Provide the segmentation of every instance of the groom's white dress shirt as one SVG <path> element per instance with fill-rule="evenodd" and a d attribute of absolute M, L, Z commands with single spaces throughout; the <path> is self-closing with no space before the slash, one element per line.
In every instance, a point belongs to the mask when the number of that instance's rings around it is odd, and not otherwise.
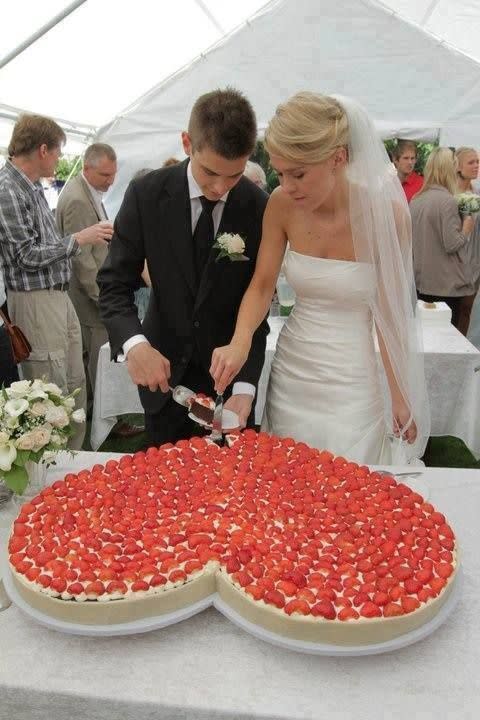
<path fill-rule="evenodd" d="M 190 163 L 187 168 L 187 176 L 191 208 L 192 234 L 193 235 L 202 210 L 200 198 L 204 195 L 192 174 Z M 229 192 L 222 196 L 213 210 L 212 215 L 214 226 L 214 234 L 216 235 L 218 231 L 226 202 Z M 130 349 L 141 342 L 148 342 L 147 338 L 141 334 L 137 334 L 126 340 L 123 346 L 123 356 L 118 356 L 118 361 L 123 361 L 126 357 Z M 244 382 L 235 382 L 231 394 L 244 394 L 255 395 L 255 388 L 252 384 Z"/>

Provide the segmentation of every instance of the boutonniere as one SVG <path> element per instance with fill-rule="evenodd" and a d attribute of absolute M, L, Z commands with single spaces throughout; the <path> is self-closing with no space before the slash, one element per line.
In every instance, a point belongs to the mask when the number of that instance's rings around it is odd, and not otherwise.
<path fill-rule="evenodd" d="M 224 233 L 216 238 L 216 241 L 212 248 L 219 249 L 219 253 L 217 254 L 216 261 L 217 262 L 224 257 L 226 257 L 231 261 L 245 261 L 250 259 L 244 255 L 245 243 L 241 236 L 237 234 L 228 233 Z"/>

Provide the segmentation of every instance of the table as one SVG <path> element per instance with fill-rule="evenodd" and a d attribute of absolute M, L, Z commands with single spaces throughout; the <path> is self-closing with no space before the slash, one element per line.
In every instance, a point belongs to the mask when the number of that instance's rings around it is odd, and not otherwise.
<path fill-rule="evenodd" d="M 290 720 L 330 718 L 337 720 L 404 720 L 409 717 L 419 720 L 476 720 L 480 715 L 480 653 L 478 548 L 480 544 L 480 471 L 426 468 L 423 477 L 430 489 L 432 502 L 447 515 L 458 536 L 462 549 L 464 582 L 457 610 L 439 630 L 422 642 L 391 654 L 358 658 L 323 658 L 282 650 L 247 635 L 212 609 L 172 627 L 143 635 L 115 638 L 91 638 L 64 635 L 44 629 L 12 606 L 0 614 L 0 720 L 30 720 L 48 717 L 81 720 L 244 720 L 251 719 Z M 49 475 L 52 481 L 71 469 L 91 466 L 116 455 L 103 453 L 79 453 L 73 462 L 67 455 Z"/>
<path fill-rule="evenodd" d="M 474 368 L 480 365 L 480 352 L 450 324 L 433 326 L 425 324 L 423 328 L 423 338 L 425 358 L 425 372 L 431 409 L 432 423 L 431 436 L 451 435 L 462 439 L 476 456 L 480 457 L 480 372 L 475 373 Z M 130 379 L 125 363 L 110 362 L 110 349 L 107 343 L 100 350 L 97 369 L 96 390 L 94 402 L 90 440 L 93 450 L 98 449 L 114 426 L 118 415 L 143 412 L 136 388 Z M 257 424 L 261 423 L 270 370 L 279 334 L 285 318 L 269 317 L 271 330 L 267 342 L 265 361 L 258 387 L 255 415 Z"/>

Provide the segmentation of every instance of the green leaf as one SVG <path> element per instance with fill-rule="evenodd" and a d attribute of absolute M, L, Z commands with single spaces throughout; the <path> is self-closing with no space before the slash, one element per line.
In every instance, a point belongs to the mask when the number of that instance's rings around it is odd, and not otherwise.
<path fill-rule="evenodd" d="M 30 452 L 30 458 L 29 458 L 32 462 L 39 463 L 44 453 L 44 449 L 42 447 L 42 449 L 36 452 Z"/>
<path fill-rule="evenodd" d="M 8 487 L 16 493 L 21 495 L 24 491 L 28 484 L 28 476 L 27 472 L 24 467 L 21 467 L 13 465 L 10 471 L 4 473 L 4 481 L 7 487 Z"/>
<path fill-rule="evenodd" d="M 16 465 L 20 467 L 24 467 L 25 463 L 30 459 L 31 451 L 27 450 L 17 450 L 17 456 L 14 462 L 14 465 Z"/>

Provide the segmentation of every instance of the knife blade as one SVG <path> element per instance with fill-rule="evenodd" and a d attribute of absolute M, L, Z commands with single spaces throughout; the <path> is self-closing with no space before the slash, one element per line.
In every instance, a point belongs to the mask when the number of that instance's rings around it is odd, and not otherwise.
<path fill-rule="evenodd" d="M 216 398 L 212 424 L 212 429 L 210 435 L 210 439 L 217 441 L 223 439 L 222 430 L 223 401 L 223 394 L 217 394 Z"/>

